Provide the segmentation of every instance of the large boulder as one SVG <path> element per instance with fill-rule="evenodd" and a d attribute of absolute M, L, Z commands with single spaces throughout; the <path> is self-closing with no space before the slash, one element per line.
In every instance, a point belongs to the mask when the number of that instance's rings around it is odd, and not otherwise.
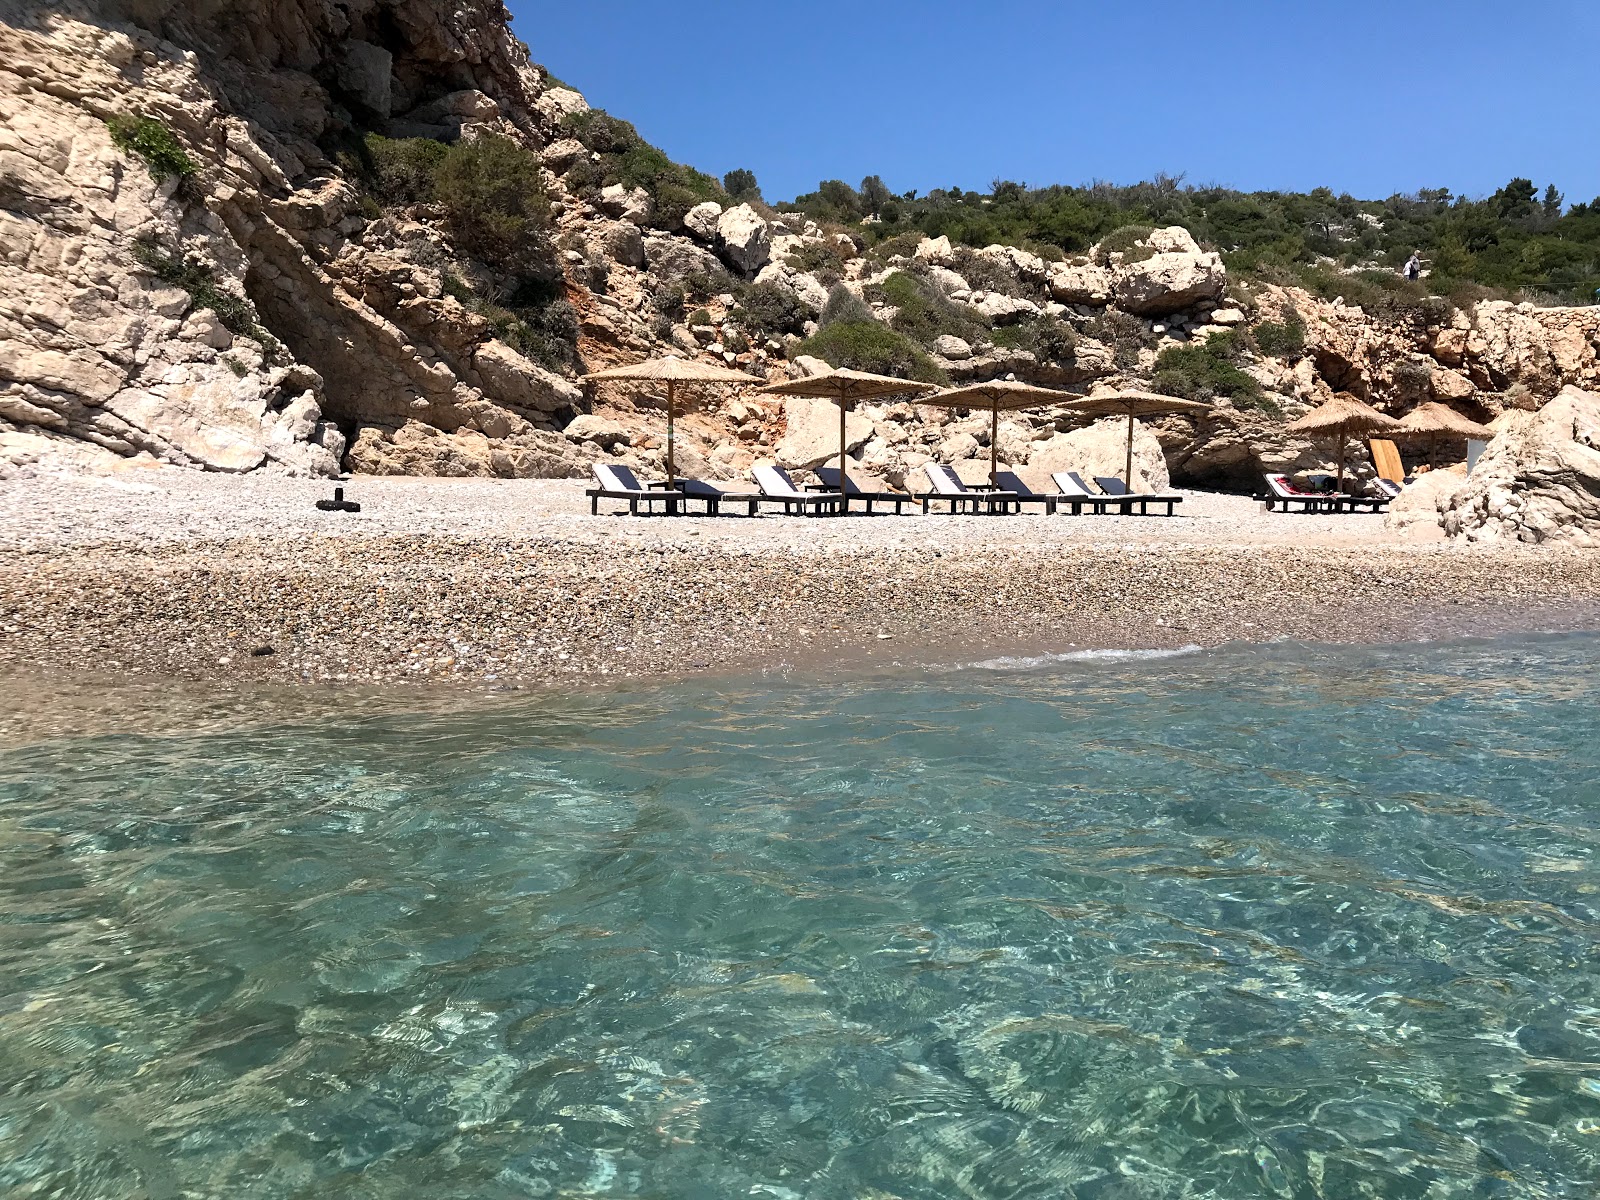
<path fill-rule="evenodd" d="M 718 230 L 718 226 L 723 210 L 721 205 L 714 201 L 706 201 L 689 209 L 683 219 L 683 223 L 690 233 L 705 243 L 714 243 Z"/>
<path fill-rule="evenodd" d="M 1109 417 L 1084 428 L 1057 435 L 1033 447 L 1028 466 L 1020 473 L 1034 490 L 1050 492 L 1055 490 L 1050 480 L 1051 472 L 1078 471 L 1088 482 L 1097 476 L 1123 476 L 1126 464 L 1128 424 L 1124 417 Z M 1159 441 L 1142 423 L 1135 421 L 1132 490 L 1145 493 L 1165 492 L 1171 486 L 1166 459 Z"/>
<path fill-rule="evenodd" d="M 1561 542 L 1581 546 L 1600 546 L 1600 394 L 1569 386 L 1535 414 L 1511 414 L 1504 430 L 1491 442 L 1466 484 L 1448 497 L 1441 521 L 1447 534 L 1475 541 Z"/>
<path fill-rule="evenodd" d="M 629 190 L 619 183 L 606 187 L 601 191 L 598 203 L 600 208 L 611 215 L 638 225 L 648 222 L 654 214 L 654 204 L 648 192 L 640 186 Z"/>
<path fill-rule="evenodd" d="M 1063 304 L 1103 307 L 1109 302 L 1113 285 L 1112 273 L 1105 267 L 1092 263 L 1078 265 L 1058 263 L 1051 266 L 1047 281 L 1052 298 Z"/>
<path fill-rule="evenodd" d="M 1145 241 L 1144 247 L 1156 252 L 1138 261 L 1126 262 L 1115 271 L 1113 288 L 1116 306 L 1126 311 L 1142 315 L 1156 315 L 1176 312 L 1204 301 L 1220 299 L 1226 288 L 1226 271 L 1219 255 L 1202 251 L 1187 231 L 1178 226 L 1154 231 Z"/>
<path fill-rule="evenodd" d="M 1442 539 L 1444 535 L 1441 525 L 1441 510 L 1449 507 L 1451 498 L 1467 481 L 1463 470 L 1438 470 L 1425 472 L 1403 487 L 1399 496 L 1390 503 L 1385 514 L 1385 525 L 1412 540 Z"/>
<path fill-rule="evenodd" d="M 686 239 L 662 234 L 645 236 L 645 254 L 649 272 L 663 283 L 682 285 L 691 274 L 710 276 L 722 270 L 721 262 L 711 253 Z"/>
<path fill-rule="evenodd" d="M 717 230 L 724 254 L 730 263 L 748 276 L 757 272 L 770 260 L 771 232 L 768 224 L 749 204 L 741 204 L 722 213 L 718 221 Z"/>
<path fill-rule="evenodd" d="M 775 448 L 774 454 L 777 462 L 786 468 L 809 469 L 836 459 L 839 453 L 839 408 L 833 401 L 818 398 L 790 397 L 784 400 L 786 432 Z M 871 421 L 859 413 L 851 412 L 846 416 L 845 445 L 847 452 L 860 448 L 873 436 L 874 428 Z"/>

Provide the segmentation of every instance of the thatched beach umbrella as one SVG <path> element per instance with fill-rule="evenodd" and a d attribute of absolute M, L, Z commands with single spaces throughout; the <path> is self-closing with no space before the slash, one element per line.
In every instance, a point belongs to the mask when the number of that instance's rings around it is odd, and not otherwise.
<path fill-rule="evenodd" d="M 1492 429 L 1469 418 L 1443 403 L 1434 401 L 1422 404 L 1401 420 L 1395 434 L 1399 437 L 1428 439 L 1430 466 L 1434 463 L 1438 441 L 1444 440 L 1490 440 L 1495 436 Z"/>
<path fill-rule="evenodd" d="M 915 403 L 948 408 L 991 409 L 991 488 L 998 488 L 998 417 L 1001 410 L 1012 411 L 1063 403 L 1080 398 L 1073 394 L 1037 387 L 1013 380 L 1002 380 L 941 391 L 919 399 Z"/>
<path fill-rule="evenodd" d="M 674 458 L 676 387 L 679 383 L 694 384 L 761 383 L 759 378 L 731 369 L 682 359 L 671 355 L 626 366 L 592 372 L 582 377 L 584 382 L 621 381 L 664 382 L 666 386 L 668 423 L 666 465 L 669 488 L 675 484 L 675 463 Z"/>
<path fill-rule="evenodd" d="M 838 405 L 839 411 L 841 491 L 845 493 L 843 508 L 848 511 L 847 437 L 846 422 L 848 409 L 860 401 L 905 395 L 928 390 L 931 384 L 862 372 L 846 368 L 838 368 L 814 376 L 771 385 L 760 390 L 766 394 L 831 399 Z"/>
<path fill-rule="evenodd" d="M 1337 444 L 1337 477 L 1336 490 L 1342 491 L 1346 444 L 1348 436 L 1376 433 L 1393 433 L 1400 428 L 1400 422 L 1377 411 L 1349 393 L 1341 392 L 1303 417 L 1285 427 L 1288 432 L 1335 437 Z"/>
<path fill-rule="evenodd" d="M 1127 415 L 1127 448 L 1124 483 L 1129 492 L 1133 491 L 1131 476 L 1135 418 L 1174 414 L 1197 415 L 1211 411 L 1210 404 L 1145 391 L 1121 390 L 1095 394 L 1070 402 L 1068 408 L 1094 416 Z"/>

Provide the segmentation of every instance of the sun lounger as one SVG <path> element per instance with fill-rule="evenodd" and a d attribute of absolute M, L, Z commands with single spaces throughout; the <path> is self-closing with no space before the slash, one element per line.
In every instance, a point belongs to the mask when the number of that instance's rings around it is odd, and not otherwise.
<path fill-rule="evenodd" d="M 1091 489 L 1077 472 L 1063 471 L 1052 473 L 1051 479 L 1062 495 L 1058 499 L 1058 504 L 1063 502 L 1071 504 L 1074 515 L 1080 514 L 1083 507 L 1089 507 L 1095 514 L 1104 515 L 1110 505 L 1126 513 L 1132 506 L 1122 500 L 1114 500 L 1100 492 Z"/>
<path fill-rule="evenodd" d="M 1264 502 L 1268 511 L 1292 511 L 1297 504 L 1303 513 L 1317 513 L 1337 511 L 1336 502 L 1348 498 L 1341 494 L 1303 491 L 1290 484 L 1286 475 L 1279 473 L 1264 474 L 1268 491 L 1256 497 Z"/>
<path fill-rule="evenodd" d="M 924 467 L 932 488 L 921 497 L 923 513 L 928 513 L 932 503 L 942 501 L 948 503 L 952 514 L 968 509 L 976 514 L 981 504 L 989 513 L 1008 512 L 1014 507 L 1020 512 L 1020 498 L 1017 493 L 1008 491 L 977 491 L 970 489 L 952 468 L 942 464 L 930 463 Z"/>
<path fill-rule="evenodd" d="M 821 493 L 801 491 L 783 469 L 774 465 L 756 466 L 752 473 L 762 492 L 757 503 L 782 503 L 786 514 L 792 514 L 798 510 L 803 515 L 819 515 L 825 512 L 837 513 L 845 503 L 845 496 L 836 492 Z"/>
<path fill-rule="evenodd" d="M 1403 489 L 1403 485 L 1391 479 L 1381 477 L 1374 480 L 1374 487 L 1382 495 L 1392 500 L 1398 497 Z"/>
<path fill-rule="evenodd" d="M 896 516 L 902 514 L 904 503 L 915 503 L 917 498 L 908 494 L 886 491 L 864 492 L 846 475 L 837 468 L 819 467 L 813 469 L 821 482 L 823 491 L 842 492 L 848 501 L 864 500 L 866 515 L 873 515 L 874 504 L 893 504 Z"/>
<path fill-rule="evenodd" d="M 687 497 L 684 492 L 675 489 L 647 488 L 639 482 L 631 469 L 624 464 L 592 464 L 591 470 L 597 485 L 585 493 L 591 501 L 591 515 L 597 515 L 599 499 L 611 499 L 627 501 L 631 515 L 639 515 L 639 505 L 644 503 L 647 512 L 653 512 L 655 503 L 663 503 L 669 516 L 687 511 Z"/>
<path fill-rule="evenodd" d="M 1013 472 L 998 472 L 996 477 L 998 483 L 1002 489 L 1016 494 L 1019 505 L 1038 504 L 1042 506 L 1046 514 L 1052 515 L 1057 512 L 1061 497 L 1033 491 L 1022 479 Z"/>
<path fill-rule="evenodd" d="M 706 503 L 708 516 L 720 516 L 723 504 L 747 506 L 746 516 L 757 516 L 757 506 L 762 498 L 759 493 L 734 492 L 719 488 L 702 480 L 681 478 L 676 481 L 679 487 L 689 499 L 700 500 Z"/>
<path fill-rule="evenodd" d="M 1095 482 L 1104 494 L 1113 498 L 1139 504 L 1139 515 L 1149 515 L 1149 505 L 1166 505 L 1165 515 L 1169 517 L 1174 515 L 1175 506 L 1183 502 L 1183 496 L 1175 494 L 1143 494 L 1130 492 L 1122 480 L 1116 477 L 1095 477 Z"/>

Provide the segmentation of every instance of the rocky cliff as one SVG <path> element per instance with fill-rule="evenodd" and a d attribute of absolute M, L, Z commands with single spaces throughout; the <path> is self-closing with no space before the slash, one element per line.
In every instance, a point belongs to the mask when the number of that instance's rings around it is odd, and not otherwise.
<path fill-rule="evenodd" d="M 1486 421 L 1511 408 L 1537 410 L 1564 386 L 1600 387 L 1600 309 L 1543 309 L 1500 302 L 1389 311 L 1229 277 L 1220 259 L 1174 227 L 1053 261 L 1013 247 L 963 248 L 935 238 L 898 246 L 675 183 L 637 184 L 628 173 L 650 154 L 530 60 L 498 2 L 389 0 L 44 5 L 0 3 L 0 464 L 165 462 L 206 469 L 540 476 L 578 475 L 601 453 L 658 465 L 664 424 L 654 397 L 609 391 L 587 397 L 574 382 L 581 370 L 671 349 L 778 377 L 819 367 L 815 354 L 854 366 L 862 345 L 889 347 L 905 368 L 953 382 L 1008 374 L 1057 388 L 1147 382 L 1217 401 L 1214 417 L 1159 423 L 1139 454 L 1151 480 L 1250 488 L 1262 470 L 1325 467 L 1328 448 L 1288 438 L 1282 425 L 1339 389 L 1400 414 L 1426 399 L 1443 399 Z M 546 314 L 560 310 L 571 329 L 528 333 L 512 276 L 427 197 L 377 189 L 360 149 L 373 135 L 396 147 L 502 139 L 537 159 L 537 189 L 548 202 Z M 724 394 L 682 424 L 681 464 L 712 475 L 739 476 L 759 457 L 805 468 L 827 450 L 816 406 Z M 863 469 L 898 485 L 926 461 L 987 464 L 988 421 L 900 405 L 866 407 L 851 439 Z M 1049 412 L 1010 417 L 1000 426 L 1000 457 L 1017 469 L 1087 465 L 1110 436 Z M 882 337 L 831 336 L 853 325 Z"/>

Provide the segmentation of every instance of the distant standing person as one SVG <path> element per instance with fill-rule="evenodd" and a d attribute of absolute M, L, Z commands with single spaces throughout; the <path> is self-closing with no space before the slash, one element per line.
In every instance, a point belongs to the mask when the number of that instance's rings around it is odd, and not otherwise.
<path fill-rule="evenodd" d="M 1411 281 L 1416 281 L 1420 275 L 1421 267 L 1420 252 L 1415 250 L 1404 265 L 1403 272 L 1406 278 Z"/>

